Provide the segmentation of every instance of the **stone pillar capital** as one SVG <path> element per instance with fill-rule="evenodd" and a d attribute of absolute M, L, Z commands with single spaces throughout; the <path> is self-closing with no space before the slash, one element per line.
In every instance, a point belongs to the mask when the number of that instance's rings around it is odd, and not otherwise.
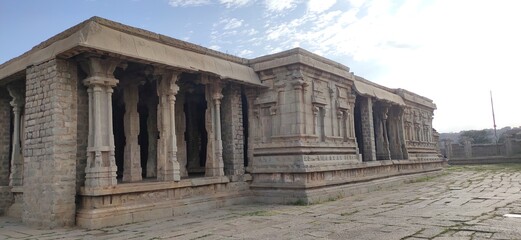
<path fill-rule="evenodd" d="M 84 85 L 88 87 L 94 87 L 92 88 L 99 87 L 108 87 L 112 88 L 116 86 L 119 82 L 120 81 L 116 79 L 112 77 L 112 78 L 107 77 L 95 76 L 90 76 L 92 77 L 88 77 L 84 80 L 83 81 Z"/>
<path fill-rule="evenodd" d="M 19 109 L 16 111 L 19 111 L 21 107 L 23 107 L 25 103 L 25 97 L 24 95 L 25 89 L 23 89 L 23 85 L 17 84 L 15 85 L 11 84 L 7 86 L 7 91 L 8 89 L 9 94 L 12 98 L 12 100 L 10 103 L 10 104 L 14 109 L 12 110 Z"/>
<path fill-rule="evenodd" d="M 303 79 L 295 79 L 290 82 L 292 87 L 294 88 L 292 89 L 298 90 L 302 89 L 308 85 Z"/>
<path fill-rule="evenodd" d="M 220 102 L 224 96 L 223 95 L 222 93 L 218 92 L 212 94 L 212 99 L 217 103 L 215 104 L 220 104 Z"/>
<path fill-rule="evenodd" d="M 114 74 L 115 68 L 122 62 L 118 59 L 114 58 L 105 58 L 101 56 L 92 55 L 86 56 L 80 59 L 80 68 L 87 73 L 89 77 L 98 77 L 103 78 L 114 79 Z"/>
<path fill-rule="evenodd" d="M 158 92 L 161 96 L 161 94 L 170 95 L 175 95 L 179 92 L 179 87 L 177 83 L 181 75 L 181 72 L 172 70 L 160 69 L 155 69 L 153 74 L 160 78 L 159 79 Z"/>

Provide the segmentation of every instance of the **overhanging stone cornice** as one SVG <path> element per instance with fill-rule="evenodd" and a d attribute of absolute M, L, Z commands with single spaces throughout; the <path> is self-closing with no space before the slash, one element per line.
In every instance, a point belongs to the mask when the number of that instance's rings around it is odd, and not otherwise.
<path fill-rule="evenodd" d="M 244 64 L 247 60 L 222 53 L 192 44 L 140 29 L 135 28 L 100 18 L 94 17 L 67 30 L 51 38 L 18 57 L 0 65 L 0 83 L 14 74 L 24 71 L 27 66 L 38 64 L 60 56 L 71 57 L 71 52 L 77 54 L 78 49 L 90 49 L 148 62 L 196 72 L 212 73 L 222 79 L 228 79 L 238 81 L 249 85 L 262 86 L 257 74 L 252 69 Z"/>
<path fill-rule="evenodd" d="M 349 67 L 310 52 L 301 48 L 294 48 L 286 51 L 256 58 L 249 61 L 250 66 L 257 72 L 278 67 L 291 65 L 294 64 L 301 64 L 324 71 L 343 78 L 351 80 L 354 80 L 354 74 L 350 72 Z"/>

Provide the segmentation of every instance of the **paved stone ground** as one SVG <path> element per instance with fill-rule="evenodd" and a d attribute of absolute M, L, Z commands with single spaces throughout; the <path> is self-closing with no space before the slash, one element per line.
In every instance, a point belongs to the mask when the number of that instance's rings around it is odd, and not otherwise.
<path fill-rule="evenodd" d="M 413 182 L 382 190 L 308 206 L 272 205 L 245 205 L 228 207 L 210 211 L 122 226 L 106 228 L 99 230 L 71 229 L 37 230 L 26 227 L 12 219 L 0 217 L 0 239 L 188 239 L 521 239 L 521 218 L 503 216 L 507 214 L 521 214 L 521 165 L 499 165 L 452 167 L 447 170 L 444 175 L 433 178 L 424 178 Z"/>

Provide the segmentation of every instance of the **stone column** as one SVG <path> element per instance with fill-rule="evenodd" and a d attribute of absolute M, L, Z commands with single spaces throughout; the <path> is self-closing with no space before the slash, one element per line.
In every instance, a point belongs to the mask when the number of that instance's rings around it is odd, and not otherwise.
<path fill-rule="evenodd" d="M 386 122 L 387 122 L 387 118 L 388 106 L 381 106 L 376 108 L 375 109 L 375 119 L 374 121 L 375 135 L 376 155 L 378 160 L 390 160 L 389 142 L 388 138 Z"/>
<path fill-rule="evenodd" d="M 248 125 L 248 140 L 247 138 L 248 144 L 247 154 L 248 162 L 248 166 L 251 166 L 254 158 L 253 159 L 254 143 L 254 139 L 257 137 L 255 133 L 254 129 L 258 128 L 258 121 L 256 120 L 258 117 L 258 110 L 257 112 L 257 116 L 255 116 L 254 111 L 255 105 L 254 107 L 254 102 L 256 97 L 256 93 L 254 89 L 248 89 L 246 90 L 246 94 L 248 109 L 248 119 L 250 122 Z"/>
<path fill-rule="evenodd" d="M 23 93 L 25 89 L 22 89 L 23 86 L 8 85 L 7 88 L 12 99 L 10 103 L 12 107 L 14 119 L 13 122 L 12 148 L 11 161 L 11 172 L 9 176 L 9 186 L 23 186 L 23 158 L 21 148 L 21 141 L 20 132 L 22 108 L 23 108 L 25 101 L 24 95 Z"/>
<path fill-rule="evenodd" d="M 158 117 L 158 125 L 159 133 L 157 157 L 157 179 L 163 181 L 178 181 L 181 179 L 180 172 L 180 166 L 177 157 L 177 147 L 175 123 L 175 105 L 176 95 L 179 89 L 177 82 L 181 73 L 174 71 L 163 71 L 158 73 L 162 75 L 157 84 L 157 89 L 159 98 Z"/>
<path fill-rule="evenodd" d="M 135 78 L 125 79 L 125 82 L 122 83 L 123 87 L 123 97 L 125 106 L 124 123 L 124 129 L 126 141 L 124 152 L 123 182 L 133 182 L 142 180 L 142 173 L 140 153 L 140 146 L 138 142 L 138 138 L 140 131 L 140 125 L 138 109 L 139 93 L 138 88 L 140 79 Z"/>
<path fill-rule="evenodd" d="M 507 135 L 505 141 L 505 155 L 508 156 L 512 156 L 514 151 L 513 150 L 513 144 L 514 140 L 512 135 Z"/>
<path fill-rule="evenodd" d="M 211 83 L 208 88 L 210 91 L 209 93 L 211 97 L 210 116 L 211 124 L 213 131 L 208 131 L 208 148 L 209 146 L 208 153 L 212 155 L 207 158 L 205 173 L 206 177 L 220 176 L 224 176 L 224 164 L 222 154 L 222 149 L 221 128 L 220 107 L 221 101 L 223 97 L 221 84 L 217 83 Z"/>
<path fill-rule="evenodd" d="M 103 59 L 99 57 L 89 57 L 83 66 L 85 71 L 90 75 L 82 82 L 88 87 L 89 103 L 89 137 L 88 142 L 86 176 L 85 187 L 98 187 L 113 186 L 117 184 L 116 175 L 117 167 L 115 161 L 115 151 L 112 116 L 112 97 L 113 89 L 119 82 L 112 74 L 120 61 L 113 59 Z"/>
<path fill-rule="evenodd" d="M 187 152 L 186 150 L 187 146 L 185 137 L 186 127 L 186 118 L 184 110 L 184 106 L 186 94 L 181 92 L 176 95 L 175 117 L 176 119 L 176 125 L 177 155 L 177 159 L 179 163 L 180 167 L 180 172 L 181 178 L 188 177 L 187 162 Z"/>
<path fill-rule="evenodd" d="M 158 137 L 157 118 L 157 108 L 158 102 L 156 96 L 152 96 L 147 100 L 148 114 L 147 124 L 148 142 L 148 153 L 146 171 L 146 177 L 157 177 L 157 141 Z"/>
<path fill-rule="evenodd" d="M 465 138 L 463 142 L 464 146 L 465 156 L 467 158 L 471 158 L 472 156 L 472 146 L 471 141 L 468 137 L 466 140 Z"/>
<path fill-rule="evenodd" d="M 374 133 L 373 112 L 372 108 L 373 104 L 371 97 L 359 97 L 361 114 L 362 135 L 363 145 L 362 154 L 364 161 L 375 161 L 376 159 L 375 138 Z"/>
<path fill-rule="evenodd" d="M 444 142 L 445 152 L 445 157 L 448 159 L 450 159 L 452 156 L 453 155 L 452 150 L 452 141 L 449 139 L 444 139 L 443 142 Z"/>
<path fill-rule="evenodd" d="M 295 102 L 294 100 L 295 107 L 295 121 L 296 126 L 295 130 L 296 130 L 295 134 L 303 134 L 304 132 L 305 124 L 304 120 L 305 116 L 303 116 L 302 106 L 303 102 L 301 101 L 304 87 L 308 85 L 303 80 L 299 78 L 291 82 L 294 90 L 295 92 Z"/>

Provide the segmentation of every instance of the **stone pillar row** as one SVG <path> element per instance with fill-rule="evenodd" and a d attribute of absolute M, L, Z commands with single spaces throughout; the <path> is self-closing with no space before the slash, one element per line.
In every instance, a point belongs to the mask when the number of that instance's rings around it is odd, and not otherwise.
<path fill-rule="evenodd" d="M 82 65 L 88 76 L 83 83 L 88 87 L 89 103 L 89 133 L 87 155 L 86 180 L 85 187 L 100 187 L 113 186 L 117 184 L 116 175 L 115 150 L 112 120 L 112 96 L 113 88 L 120 82 L 112 75 L 120 61 L 113 59 L 104 59 L 96 56 L 86 57 Z M 146 165 L 151 166 L 156 165 L 158 171 L 149 171 L 146 175 L 156 175 L 159 181 L 179 181 L 181 177 L 181 167 L 177 158 L 177 149 L 175 111 L 176 95 L 180 89 L 177 83 L 181 72 L 165 70 L 157 70 L 153 73 L 158 76 L 157 85 L 157 93 L 159 101 L 157 104 L 157 129 L 160 134 L 156 144 L 149 144 L 153 149 L 157 148 L 156 158 L 149 158 L 153 163 Z M 139 100 L 138 87 L 140 80 L 133 78 L 124 78 L 122 84 L 126 110 L 124 118 L 124 128 L 126 139 L 126 144 L 124 152 L 124 166 L 123 181 L 132 182 L 142 180 L 141 174 L 140 147 L 138 143 L 139 127 L 139 115 L 137 108 Z M 207 94 L 207 99 L 211 113 L 206 115 L 209 121 L 208 132 L 208 152 L 206 168 L 206 176 L 224 176 L 224 167 L 222 153 L 223 149 L 221 135 L 220 107 L 222 97 L 222 84 L 218 81 L 209 81 L 206 76 Z M 156 127 L 154 123 L 148 121 L 149 129 L 154 128 Z M 155 134 L 149 134 L 152 138 Z"/>

